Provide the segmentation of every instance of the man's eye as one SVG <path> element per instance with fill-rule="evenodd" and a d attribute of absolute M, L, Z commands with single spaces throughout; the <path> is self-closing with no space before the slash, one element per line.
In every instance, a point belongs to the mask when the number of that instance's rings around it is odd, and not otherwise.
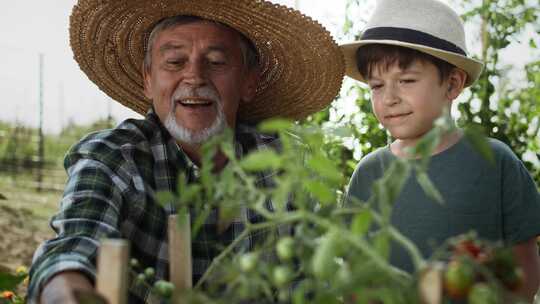
<path fill-rule="evenodd" d="M 381 84 L 372 84 L 371 86 L 370 84 L 370 89 L 373 90 L 377 90 L 381 88 L 382 88 L 383 85 Z"/>
<path fill-rule="evenodd" d="M 403 79 L 399 81 L 402 83 L 407 83 L 405 84 L 409 83 L 413 83 L 417 81 L 414 79 Z"/>
<path fill-rule="evenodd" d="M 184 64 L 185 62 L 184 60 L 176 59 L 171 59 L 166 61 L 167 65 L 172 66 L 180 66 Z"/>
<path fill-rule="evenodd" d="M 226 64 L 226 62 L 225 61 L 217 60 L 210 60 L 209 63 L 212 66 L 222 66 Z"/>

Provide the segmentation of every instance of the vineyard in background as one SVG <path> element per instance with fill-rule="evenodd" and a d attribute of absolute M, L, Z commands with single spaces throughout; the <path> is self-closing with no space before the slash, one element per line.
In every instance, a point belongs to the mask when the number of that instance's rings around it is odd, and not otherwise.
<path fill-rule="evenodd" d="M 67 150 L 82 137 L 86 134 L 93 131 L 111 127 L 115 124 L 111 120 L 103 119 L 88 125 L 69 124 L 58 134 L 45 134 L 43 138 L 43 154 L 39 154 L 39 133 L 37 128 L 31 128 L 15 123 L 0 122 L 0 214 L 0 230 L 4 233 L 0 234 L 0 270 L 7 268 L 13 271 L 20 266 L 29 266 L 34 251 L 43 240 L 52 236 L 52 230 L 47 226 L 51 216 L 58 208 L 66 178 L 66 174 L 63 167 L 63 157 Z"/>

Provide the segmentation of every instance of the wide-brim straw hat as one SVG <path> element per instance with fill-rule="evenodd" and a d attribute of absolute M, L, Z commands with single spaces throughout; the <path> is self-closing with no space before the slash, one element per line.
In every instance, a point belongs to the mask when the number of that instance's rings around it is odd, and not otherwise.
<path fill-rule="evenodd" d="M 293 9 L 261 0 L 79 0 L 73 9 L 70 21 L 70 42 L 76 60 L 86 75 L 103 91 L 115 100 L 143 115 L 151 105 L 151 101 L 144 96 L 141 69 L 148 37 L 153 26 L 164 18 L 179 15 L 196 16 L 225 24 L 241 33 L 251 40 L 259 53 L 261 76 L 255 99 L 249 103 L 239 105 L 238 119 L 242 121 L 255 122 L 272 117 L 285 117 L 293 119 L 301 119 L 326 107 L 338 94 L 344 74 L 344 60 L 339 48 L 327 30 L 317 22 Z"/>
<path fill-rule="evenodd" d="M 468 77 L 464 86 L 469 86 L 477 80 L 484 65 L 479 61 L 467 56 L 464 27 L 461 19 L 452 9 L 442 2 L 435 0 L 378 0 L 375 10 L 359 40 L 355 42 L 346 44 L 340 46 L 344 54 L 346 63 L 346 75 L 360 81 L 365 82 L 357 67 L 357 51 L 361 57 L 361 47 L 370 44 L 380 44 L 395 45 L 413 49 L 426 53 L 450 63 L 466 72 Z"/>

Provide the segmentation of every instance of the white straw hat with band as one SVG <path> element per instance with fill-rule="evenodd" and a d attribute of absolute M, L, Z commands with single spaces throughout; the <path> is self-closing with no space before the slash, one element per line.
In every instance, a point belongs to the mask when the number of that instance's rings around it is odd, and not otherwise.
<path fill-rule="evenodd" d="M 240 104 L 238 116 L 239 120 L 253 122 L 276 116 L 301 119 L 326 107 L 338 94 L 344 74 L 344 60 L 341 52 L 328 31 L 315 21 L 293 9 L 261 0 L 79 0 L 73 9 L 70 21 L 70 41 L 75 59 L 85 74 L 103 91 L 112 98 L 139 113 L 144 114 L 152 104 L 144 95 L 141 69 L 148 37 L 153 26 L 164 18 L 179 15 L 195 16 L 222 23 L 238 31 L 251 40 L 258 52 L 261 77 L 255 98 L 251 103 Z"/>
<path fill-rule="evenodd" d="M 483 68 L 483 64 L 477 60 L 467 56 L 464 27 L 461 19 L 452 9 L 442 2 L 435 0 L 378 0 L 375 11 L 358 41 L 340 46 L 346 60 L 346 75 L 362 82 L 366 81 L 359 72 L 356 62 L 357 55 L 362 56 L 360 47 L 370 44 L 383 44 L 400 46 L 417 50 L 426 53 L 450 63 L 466 72 L 468 76 L 465 85 L 469 86 L 477 80 Z"/>

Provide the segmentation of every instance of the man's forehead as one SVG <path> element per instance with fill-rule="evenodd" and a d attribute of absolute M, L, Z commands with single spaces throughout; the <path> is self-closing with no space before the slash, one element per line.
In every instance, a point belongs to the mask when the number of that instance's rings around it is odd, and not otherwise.
<path fill-rule="evenodd" d="M 179 40 L 167 41 L 159 46 L 158 52 L 162 53 L 180 51 L 186 49 L 190 47 L 191 43 L 181 39 L 177 39 Z M 205 48 L 207 52 L 218 52 L 227 53 L 227 47 L 222 44 L 218 42 L 218 43 L 207 44 Z"/>
<path fill-rule="evenodd" d="M 186 38 L 186 39 L 193 38 L 199 38 L 199 37 L 207 39 L 211 37 L 217 41 L 221 40 L 226 41 L 232 38 L 235 43 L 240 41 L 241 33 L 230 27 L 221 23 L 203 19 L 196 19 L 188 23 L 180 23 L 163 30 L 160 34 L 161 37 L 165 33 L 175 33 L 179 39 Z"/>

